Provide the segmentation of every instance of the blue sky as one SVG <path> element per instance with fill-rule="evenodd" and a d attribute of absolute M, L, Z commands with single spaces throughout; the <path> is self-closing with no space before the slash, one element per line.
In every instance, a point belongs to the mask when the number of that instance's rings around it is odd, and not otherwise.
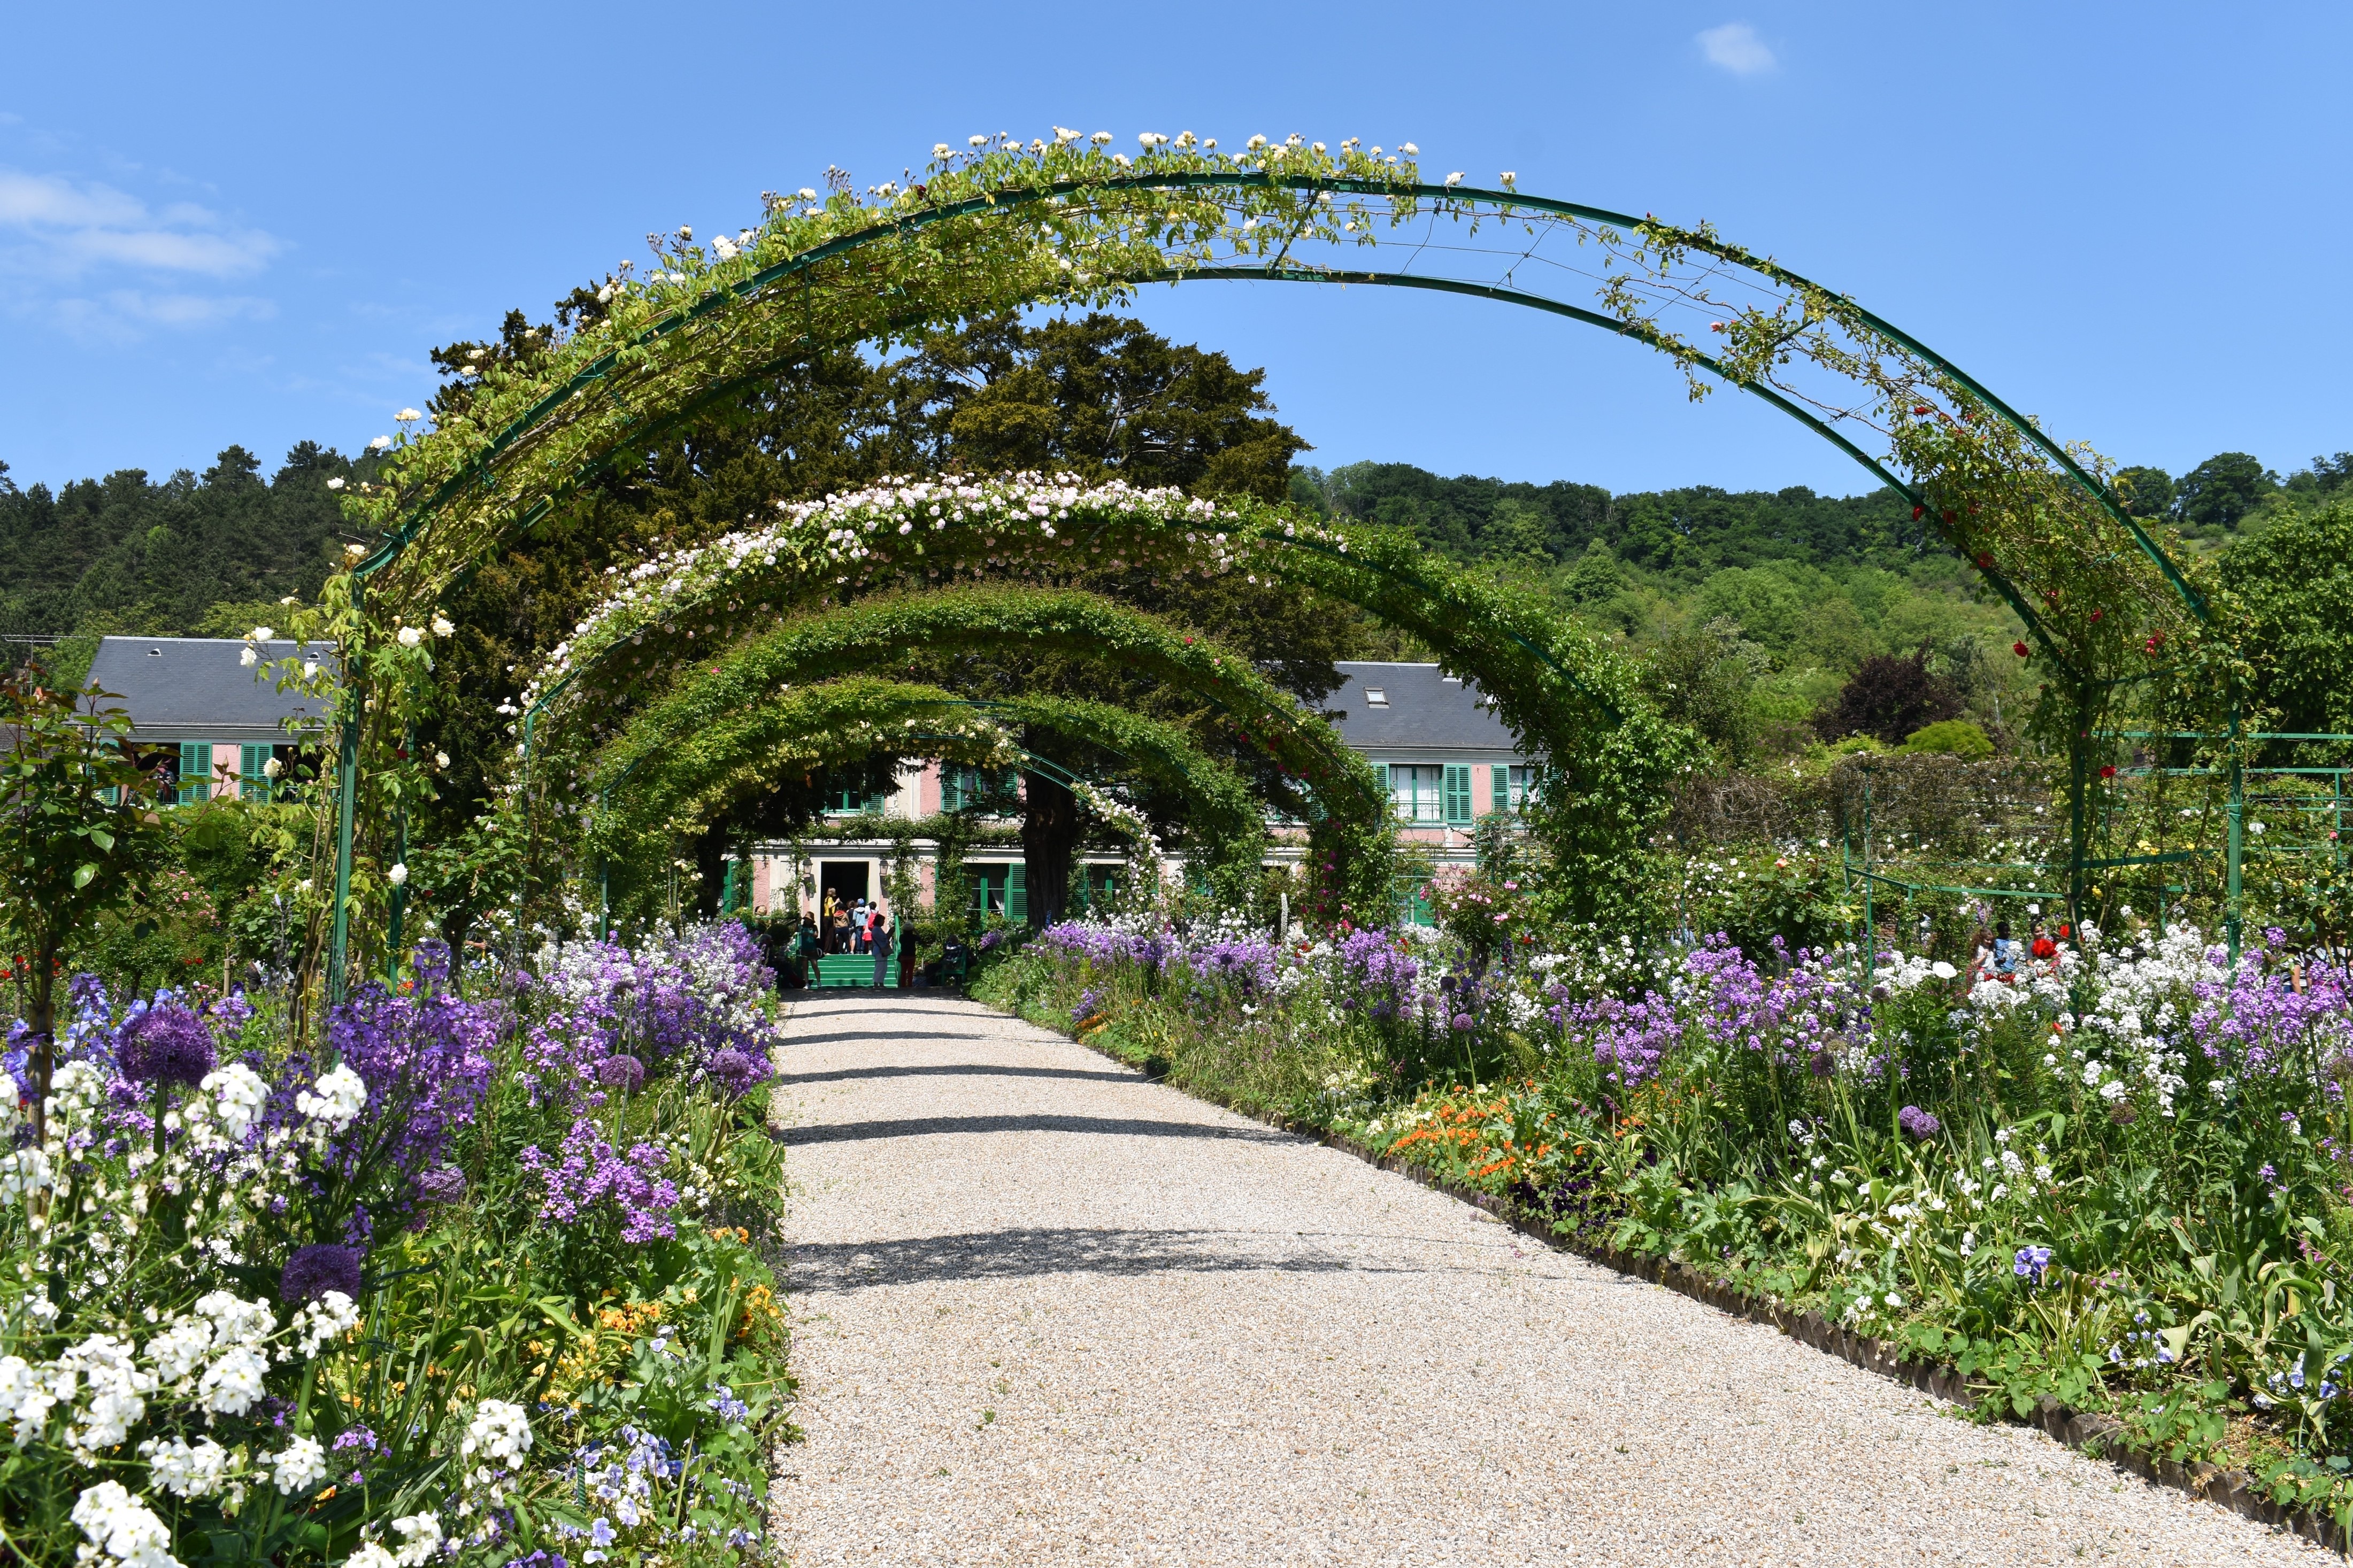
<path fill-rule="evenodd" d="M 2221 449 L 2248 449 L 2284 472 L 2353 444 L 2347 311 L 2349 6 L 1741 5 L 1145 7 L 503 5 L 15 7 L 0 114 L 0 449 L 18 483 L 205 464 L 233 441 L 274 462 L 305 437 L 353 451 L 431 393 L 430 346 L 487 332 L 510 305 L 533 310 L 642 248 L 649 229 L 756 222 L 760 190 L 813 184 L 830 163 L 871 184 L 973 132 L 1093 129 L 1418 142 L 1426 170 L 1517 171 L 1521 189 L 1717 226 L 1904 325 L 2060 435 L 2176 472 Z M 1135 312 L 1168 333 L 1267 368 L 1272 395 L 1325 466 L 1374 458 L 1515 479 L 1573 479 L 1623 490 L 1686 483 L 1856 490 L 1860 471 L 1754 401 L 1724 395 L 1693 407 L 1668 364 L 1592 331 L 1462 300 L 1201 283 L 1145 294 Z"/>

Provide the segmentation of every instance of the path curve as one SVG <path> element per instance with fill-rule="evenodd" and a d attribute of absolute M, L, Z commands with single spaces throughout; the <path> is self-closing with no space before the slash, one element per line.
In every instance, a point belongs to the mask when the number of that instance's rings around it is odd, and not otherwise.
<path fill-rule="evenodd" d="M 1676 1294 L 1540 1247 L 1469 1206 L 1304 1139 L 1280 1134 L 1138 1076 L 1047 1031 L 944 995 L 840 992 L 794 1004 L 776 1105 L 788 1158 L 791 1302 L 804 1441 L 780 1449 L 772 1504 L 778 1542 L 797 1568 L 835 1563 L 1599 1564 L 1984 1563 L 2319 1563 L 2330 1553 L 2067 1450 L 2037 1431 L 1968 1425 L 1917 1393 Z"/>

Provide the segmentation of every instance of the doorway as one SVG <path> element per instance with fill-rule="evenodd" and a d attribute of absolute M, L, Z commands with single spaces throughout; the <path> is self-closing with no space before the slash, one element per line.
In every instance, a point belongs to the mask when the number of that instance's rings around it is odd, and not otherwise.
<path fill-rule="evenodd" d="M 823 861 L 819 863 L 819 912 L 827 952 L 847 951 L 847 944 L 836 931 L 846 931 L 846 927 L 838 927 L 823 914 L 829 900 L 832 910 L 847 913 L 853 906 L 869 896 L 871 869 L 869 862 L 861 861 Z"/>

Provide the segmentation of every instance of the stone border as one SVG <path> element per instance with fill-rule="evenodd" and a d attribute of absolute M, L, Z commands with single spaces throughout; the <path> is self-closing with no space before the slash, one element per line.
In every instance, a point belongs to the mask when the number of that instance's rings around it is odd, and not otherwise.
<path fill-rule="evenodd" d="M 1871 1373 L 1902 1382 L 1940 1399 L 1974 1409 L 1979 1401 L 1957 1369 L 1913 1359 L 1887 1342 L 1852 1332 L 1812 1311 L 1800 1312 L 1759 1300 L 1688 1264 L 1564 1237 L 1496 1196 L 1472 1190 L 1404 1160 L 1366 1148 L 1340 1135 L 1259 1114 L 1171 1083 L 1168 1087 L 1275 1130 L 1306 1138 L 1469 1205 L 1552 1249 L 1568 1253 L 1616 1272 L 1662 1286 L 1733 1316 L 1764 1324 Z M 2353 1557 L 2353 1531 L 2340 1530 L 2325 1512 L 2277 1503 L 2263 1494 L 2251 1473 L 2200 1462 L 2185 1464 L 2111 1445 L 2123 1425 L 2104 1414 L 2074 1411 L 2048 1394 L 2023 1424 L 2036 1426 L 2058 1442 L 2155 1484 L 2180 1490 L 2256 1521 Z M 993 1011 L 1066 1037 L 1153 1082 L 1167 1082 L 1100 1046 L 985 1003 Z"/>

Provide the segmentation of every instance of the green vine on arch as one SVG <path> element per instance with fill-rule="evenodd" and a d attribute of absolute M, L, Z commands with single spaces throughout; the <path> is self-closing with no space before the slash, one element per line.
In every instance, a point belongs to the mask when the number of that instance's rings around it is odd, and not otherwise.
<path fill-rule="evenodd" d="M 776 775 L 879 754 L 923 755 L 984 767 L 1041 766 L 1050 769 L 1096 816 L 1134 841 L 1156 880 L 1162 855 L 1158 835 L 1142 813 L 1094 782 L 1036 757 L 1017 742 L 1010 725 L 1039 727 L 1113 753 L 1134 773 L 1187 799 L 1194 810 L 1185 844 L 1220 893 L 1237 896 L 1258 868 L 1266 837 L 1262 812 L 1250 786 L 1234 771 L 1197 749 L 1179 727 L 1113 706 L 1063 698 L 1023 697 L 976 704 L 936 687 L 855 676 L 815 685 L 793 686 L 745 709 L 735 681 L 642 717 L 603 751 L 591 771 L 600 805 L 588 821 L 586 842 L 607 856 L 622 841 L 648 842 L 696 833 L 736 802 L 772 785 Z"/>
<path fill-rule="evenodd" d="M 2204 589 L 2124 511 L 2095 454 L 2057 445 L 1957 367 L 1852 301 L 1714 234 L 1517 192 L 1421 183 L 1412 150 L 1252 142 L 1235 154 L 1190 136 L 1144 136 L 1136 158 L 1060 132 L 1051 142 L 980 138 L 965 153 L 940 144 L 923 180 L 773 199 L 760 226 L 698 246 L 686 232 L 659 248 L 651 277 L 615 279 L 599 292 L 602 315 L 530 371 L 491 368 L 439 430 L 395 446 L 379 481 L 346 499 L 354 521 L 381 530 L 381 548 L 328 590 L 323 627 L 342 643 L 347 672 L 364 669 L 402 616 L 417 624 L 454 575 L 537 520 L 622 448 L 679 415 L 821 348 L 905 340 L 970 316 L 1048 299 L 1112 304 L 1143 279 L 1298 272 L 1314 250 L 1368 247 L 1440 218 L 1515 233 L 1505 278 L 1545 266 L 1590 282 L 1599 310 L 1573 312 L 1674 357 L 1700 396 L 1709 374 L 1767 396 L 1905 489 L 2026 621 L 2058 697 L 2038 718 L 2073 752 L 2080 784 L 2100 716 L 2151 677 L 2189 668 L 2215 705 L 2234 691 L 2232 660 L 2214 652 Z M 341 772 L 344 841 L 348 844 L 358 763 L 396 751 L 410 696 L 390 689 L 363 724 L 364 684 L 351 681 Z M 1874 460 L 1836 427 L 1876 431 L 1887 456 Z M 1625 823 L 1602 811 L 1596 844 L 1623 841 Z M 1555 234 L 1591 261 L 1539 255 Z M 1596 784 L 1607 791 L 1620 770 L 1604 766 Z"/>

